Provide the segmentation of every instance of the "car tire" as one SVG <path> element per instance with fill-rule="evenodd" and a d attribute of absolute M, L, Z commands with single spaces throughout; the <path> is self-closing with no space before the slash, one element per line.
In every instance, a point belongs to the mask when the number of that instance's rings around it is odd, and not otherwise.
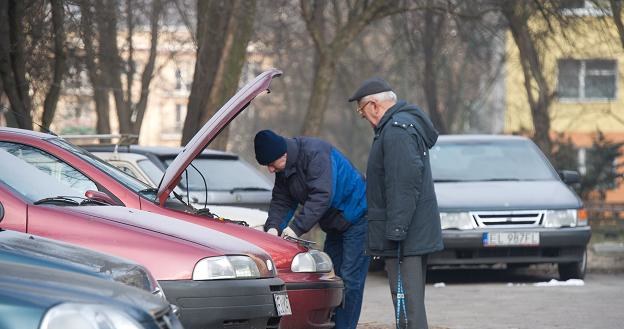
<path fill-rule="evenodd" d="M 558 263 L 558 269 L 560 280 L 564 281 L 570 279 L 584 279 L 587 263 L 587 252 L 585 251 L 582 257 L 578 262 L 568 263 Z"/>

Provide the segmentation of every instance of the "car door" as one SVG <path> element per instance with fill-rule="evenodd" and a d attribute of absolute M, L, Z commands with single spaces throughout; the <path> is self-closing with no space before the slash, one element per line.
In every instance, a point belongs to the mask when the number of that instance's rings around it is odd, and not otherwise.
<path fill-rule="evenodd" d="M 27 207 L 26 202 L 15 195 L 9 186 L 8 186 L 0 180 L 0 201 L 4 211 L 4 215 L 2 219 L 0 219 L 0 228 L 18 231 L 25 232 L 27 228 Z"/>

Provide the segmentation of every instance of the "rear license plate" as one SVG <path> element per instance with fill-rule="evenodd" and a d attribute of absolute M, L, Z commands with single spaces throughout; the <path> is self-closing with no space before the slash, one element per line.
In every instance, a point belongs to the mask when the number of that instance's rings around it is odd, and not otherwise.
<path fill-rule="evenodd" d="M 539 232 L 484 232 L 483 235 L 483 244 L 485 247 L 508 246 L 539 246 Z"/>
<path fill-rule="evenodd" d="M 278 315 L 278 316 L 291 315 L 292 313 L 287 293 L 278 293 L 274 294 L 274 299 Z"/>

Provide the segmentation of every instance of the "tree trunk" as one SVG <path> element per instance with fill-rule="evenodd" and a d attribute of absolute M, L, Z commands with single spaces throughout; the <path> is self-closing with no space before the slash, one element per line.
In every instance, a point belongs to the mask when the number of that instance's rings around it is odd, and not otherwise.
<path fill-rule="evenodd" d="M 29 94 L 29 85 L 26 79 L 24 51 L 24 29 L 22 23 L 24 19 L 24 2 L 15 0 L 0 1 L 0 73 L 3 83 L 5 93 L 10 102 L 13 119 L 8 115 L 7 124 L 16 124 L 19 128 L 32 130 L 31 100 Z"/>
<path fill-rule="evenodd" d="M 614 22 L 617 28 L 619 37 L 620 37 L 620 41 L 623 48 L 624 48 L 624 24 L 623 24 L 621 15 L 622 9 L 622 1 L 620 0 L 610 0 L 611 9 L 613 17 Z"/>
<path fill-rule="evenodd" d="M 527 25 L 529 14 L 525 11 L 524 2 L 520 1 L 506 4 L 503 13 L 508 20 L 511 32 L 519 51 L 519 55 L 525 79 L 525 89 L 531 110 L 534 132 L 533 139 L 545 154 L 550 157 L 552 143 L 549 136 L 550 128 L 550 124 L 549 107 L 553 96 L 550 91 L 542 70 L 542 66 L 538 52 Z M 537 95 L 534 94 L 536 89 Z"/>
<path fill-rule="evenodd" d="M 341 6 L 340 2 L 333 2 L 334 18 L 330 20 L 323 16 L 327 3 L 323 1 L 300 0 L 301 14 L 306 24 L 306 28 L 314 43 L 319 60 L 307 109 L 304 125 L 302 130 L 304 135 L 318 136 L 329 101 L 329 94 L 336 72 L 336 64 L 349 45 L 366 26 L 379 19 L 398 13 L 404 12 L 406 8 L 401 1 L 390 2 L 380 1 L 359 1 L 349 5 L 347 16 L 342 18 L 341 9 L 334 6 Z M 328 24 L 335 24 L 334 38 L 328 42 L 325 36 Z"/>
<path fill-rule="evenodd" d="M 121 71 L 122 59 L 120 58 L 117 40 L 117 20 L 116 1 L 108 0 L 110 1 L 95 1 L 97 26 L 99 31 L 100 60 L 103 68 L 102 73 L 105 77 L 107 85 L 112 89 L 119 125 L 119 133 L 132 133 L 131 120 L 131 110 L 124 97 L 124 91 L 122 83 Z"/>
<path fill-rule="evenodd" d="M 424 11 L 424 32 L 422 38 L 422 42 L 424 58 L 423 86 L 430 116 L 435 127 L 441 134 L 445 134 L 449 131 L 447 125 L 442 115 L 438 100 L 438 91 L 437 87 L 438 75 L 438 71 L 436 67 L 437 51 L 438 44 L 436 42 L 439 36 L 443 18 L 438 16 L 431 8 Z"/>
<path fill-rule="evenodd" d="M 256 0 L 236 0 L 234 1 L 222 1 L 198 2 L 198 17 L 204 17 L 198 21 L 198 29 L 197 33 L 198 43 L 197 59 L 195 67 L 195 71 L 189 99 L 181 144 L 185 145 L 193 136 L 237 90 L 246 53 L 247 45 L 251 37 L 256 7 Z M 226 150 L 228 133 L 226 127 L 211 144 L 211 148 Z"/>
<path fill-rule="evenodd" d="M 85 60 L 87 71 L 93 92 L 93 97 L 95 105 L 96 118 L 96 132 L 99 134 L 111 134 L 110 119 L 109 89 L 102 75 L 100 67 L 101 63 L 96 62 L 96 56 L 94 41 L 93 19 L 92 6 L 89 0 L 81 0 L 80 4 L 81 8 L 81 24 L 82 38 L 85 49 Z"/>
<path fill-rule="evenodd" d="M 54 70 L 53 79 L 44 102 L 44 109 L 42 117 L 42 125 L 45 129 L 49 128 L 55 113 L 60 94 L 62 80 L 66 70 L 65 40 L 64 17 L 64 9 L 62 0 L 51 0 L 52 23 L 54 34 Z"/>
<path fill-rule="evenodd" d="M 329 101 L 330 89 L 334 79 L 336 68 L 335 56 L 332 54 L 327 55 L 319 54 L 319 58 L 318 65 L 315 72 L 311 96 L 305 118 L 302 134 L 306 136 L 320 136 L 320 129 L 323 122 L 323 117 Z"/>
<path fill-rule="evenodd" d="M 148 60 L 142 72 L 140 90 L 140 97 L 138 102 L 134 107 L 134 122 L 132 122 L 132 132 L 139 136 L 141 128 L 147 105 L 149 93 L 149 87 L 152 81 L 155 64 L 156 54 L 157 56 L 158 36 L 159 22 L 162 11 L 162 4 L 160 0 L 153 0 L 152 11 L 150 20 L 151 30 L 151 45 Z M 128 102 L 131 103 L 130 93 L 132 89 L 128 86 Z M 131 67 L 134 64 L 129 63 Z M 128 80 L 130 84 L 131 79 Z M 133 71 L 134 67 L 130 70 Z"/>

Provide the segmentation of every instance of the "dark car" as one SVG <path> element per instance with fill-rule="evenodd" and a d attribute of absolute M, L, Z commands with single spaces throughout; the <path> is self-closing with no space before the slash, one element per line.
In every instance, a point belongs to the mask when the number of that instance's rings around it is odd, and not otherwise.
<path fill-rule="evenodd" d="M 440 212 L 445 249 L 429 258 L 429 265 L 445 265 L 506 264 L 512 267 L 540 263 L 557 263 L 561 279 L 584 278 L 587 258 L 586 247 L 591 235 L 586 212 L 580 199 L 569 185 L 579 181 L 578 173 L 567 171 L 558 173 L 539 149 L 531 140 L 518 136 L 468 135 L 440 136 L 431 153 L 431 165 Z"/>
<path fill-rule="evenodd" d="M 144 291 L 115 282 L 70 271 L 66 271 L 43 266 L 28 265 L 18 262 L 0 261 L 0 328 L 41 329 L 179 329 L 183 327 L 171 311 L 169 305 L 160 298 Z"/>
<path fill-rule="evenodd" d="M 188 178 L 185 174 L 179 182 L 177 192 L 186 198 L 188 193 L 188 202 L 196 206 L 214 208 L 215 205 L 226 206 L 233 206 L 264 210 L 268 210 L 273 183 L 255 168 L 243 160 L 237 154 L 213 150 L 203 150 L 191 163 L 193 170 L 188 170 Z M 170 163 L 179 155 L 183 148 L 130 145 L 119 146 L 107 145 L 85 145 L 84 148 L 126 172 L 156 187 Z M 128 154 L 143 155 L 143 158 L 129 157 Z"/>

